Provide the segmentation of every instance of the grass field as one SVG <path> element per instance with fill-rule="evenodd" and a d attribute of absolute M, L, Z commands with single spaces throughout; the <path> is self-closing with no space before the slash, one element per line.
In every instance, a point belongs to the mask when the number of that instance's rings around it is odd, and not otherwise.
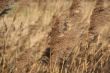
<path fill-rule="evenodd" d="M 9 0 L 11 1 L 0 0 L 0 73 L 110 73 L 110 19 L 110 1 L 108 0 Z"/>

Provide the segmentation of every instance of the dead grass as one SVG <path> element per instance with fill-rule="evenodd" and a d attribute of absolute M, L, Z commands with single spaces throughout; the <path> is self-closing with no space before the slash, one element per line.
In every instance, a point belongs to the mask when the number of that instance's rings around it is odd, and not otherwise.
<path fill-rule="evenodd" d="M 109 0 L 68 0 L 70 1 L 64 0 L 28 0 L 30 1 L 24 0 L 19 0 L 14 3 L 12 8 L 7 13 L 2 16 L 0 16 L 0 73 L 110 73 L 109 68 L 110 70 L 110 49 L 110 17 L 110 9 Z"/>

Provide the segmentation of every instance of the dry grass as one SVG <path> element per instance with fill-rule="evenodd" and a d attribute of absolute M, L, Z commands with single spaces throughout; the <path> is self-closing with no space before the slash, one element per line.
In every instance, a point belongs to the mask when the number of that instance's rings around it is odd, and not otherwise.
<path fill-rule="evenodd" d="M 27 0 L 15 0 L 15 4 L 14 2 L 11 9 L 5 14 L 1 16 L 0 17 L 0 73 L 110 73 L 109 68 L 110 70 L 110 16 L 110 1 L 108 0 Z M 3 5 L 0 5 L 2 9 Z"/>

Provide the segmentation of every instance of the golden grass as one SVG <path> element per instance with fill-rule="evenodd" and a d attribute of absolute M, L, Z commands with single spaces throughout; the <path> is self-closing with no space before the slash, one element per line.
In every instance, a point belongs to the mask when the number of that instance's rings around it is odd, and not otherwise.
<path fill-rule="evenodd" d="M 0 73 L 110 73 L 109 69 L 110 67 L 110 49 L 110 16 L 110 5 L 109 0 L 28 0 L 30 1 L 24 0 L 19 0 L 14 3 L 12 9 L 6 14 L 2 16 L 0 16 Z"/>

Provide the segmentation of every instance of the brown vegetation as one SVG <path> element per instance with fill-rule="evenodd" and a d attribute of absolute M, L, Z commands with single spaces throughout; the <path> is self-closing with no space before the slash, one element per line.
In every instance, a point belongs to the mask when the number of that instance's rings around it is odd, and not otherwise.
<path fill-rule="evenodd" d="M 0 73 L 110 73 L 109 68 L 110 70 L 110 1 L 108 0 L 27 0 L 14 0 L 10 1 L 0 0 Z M 4 14 L 4 10 L 7 9 L 7 4 L 9 8 L 11 8 L 8 12 Z"/>

